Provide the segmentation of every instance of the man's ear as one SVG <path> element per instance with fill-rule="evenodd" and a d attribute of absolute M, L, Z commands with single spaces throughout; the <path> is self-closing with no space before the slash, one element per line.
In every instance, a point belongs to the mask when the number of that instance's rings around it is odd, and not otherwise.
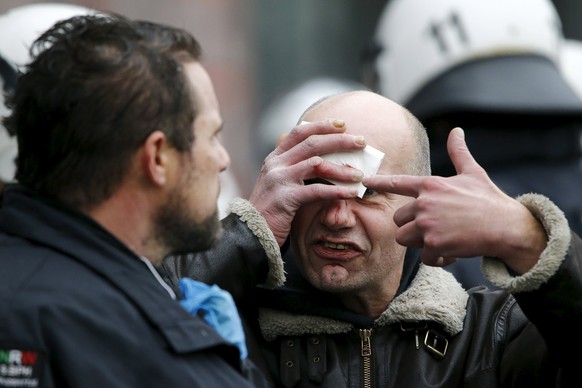
<path fill-rule="evenodd" d="M 173 149 L 170 145 L 166 136 L 163 132 L 156 130 L 149 135 L 145 141 L 143 154 L 142 165 L 144 173 L 153 184 L 161 186 L 165 184 L 168 178 L 169 168 L 169 164 L 171 160 L 171 152 Z"/>

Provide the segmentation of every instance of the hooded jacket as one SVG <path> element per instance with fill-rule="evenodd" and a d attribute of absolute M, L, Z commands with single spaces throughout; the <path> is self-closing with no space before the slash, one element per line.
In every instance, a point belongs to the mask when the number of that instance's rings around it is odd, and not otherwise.
<path fill-rule="evenodd" d="M 518 198 L 542 223 L 549 237 L 548 245 L 534 268 L 520 276 L 513 276 L 497 258 L 483 258 L 483 270 L 488 279 L 503 290 L 493 291 L 481 286 L 465 291 L 452 275 L 441 268 L 429 267 L 420 263 L 417 250 L 408 249 L 403 274 L 397 295 L 377 320 L 347 311 L 333 295 L 316 290 L 299 275 L 291 259 L 284 263 L 284 278 L 268 278 L 269 286 L 259 286 L 241 300 L 239 307 L 248 324 L 249 341 L 260 350 L 253 358 L 271 376 L 273 386 L 287 387 L 571 387 L 580 385 L 575 373 L 582 362 L 582 356 L 575 351 L 582 343 L 582 243 L 579 237 L 571 232 L 562 212 L 543 196 L 529 194 Z M 201 277 L 205 274 L 180 271 L 188 268 L 178 260 L 166 264 L 171 277 L 191 275 Z M 234 206 L 233 210 L 242 219 L 253 213 L 246 208 Z M 280 265 L 272 251 L 267 250 L 272 269 Z M 264 233 L 257 238 L 263 246 L 269 246 L 264 238 L 269 234 L 260 228 Z M 254 228 L 262 223 L 252 216 Z"/>

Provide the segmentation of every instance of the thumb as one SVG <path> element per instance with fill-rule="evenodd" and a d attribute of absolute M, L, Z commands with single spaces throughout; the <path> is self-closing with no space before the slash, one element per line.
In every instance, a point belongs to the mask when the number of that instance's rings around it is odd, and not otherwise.
<path fill-rule="evenodd" d="M 475 172 L 476 169 L 481 170 L 481 168 L 475 160 L 466 145 L 464 132 L 461 128 L 457 127 L 452 129 L 447 140 L 447 148 L 449 156 L 455 168 L 457 174 Z"/>

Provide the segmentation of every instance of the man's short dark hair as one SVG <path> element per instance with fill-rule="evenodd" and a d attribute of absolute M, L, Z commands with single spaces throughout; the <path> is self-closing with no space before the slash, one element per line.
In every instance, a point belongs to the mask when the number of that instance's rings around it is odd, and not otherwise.
<path fill-rule="evenodd" d="M 16 179 L 22 184 L 46 196 L 57 198 L 75 207 L 86 208 L 93 206 L 108 198 L 118 186 L 127 172 L 135 152 L 153 131 L 160 130 L 166 134 L 172 146 L 181 151 L 189 150 L 194 140 L 193 124 L 196 113 L 195 101 L 183 68 L 183 62 L 199 60 L 201 47 L 192 35 L 181 29 L 147 22 L 133 21 L 118 15 L 100 14 L 74 17 L 58 23 L 38 38 L 31 48 L 32 61 L 18 80 L 13 98 L 8 102 L 13 112 L 5 121 L 8 128 L 18 135 L 18 154 Z"/>

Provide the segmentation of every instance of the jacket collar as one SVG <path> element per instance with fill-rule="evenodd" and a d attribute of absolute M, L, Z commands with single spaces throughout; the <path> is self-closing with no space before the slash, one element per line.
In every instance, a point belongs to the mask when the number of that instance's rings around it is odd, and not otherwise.
<path fill-rule="evenodd" d="M 409 286 L 392 301 L 386 311 L 375 321 L 370 326 L 383 326 L 401 322 L 407 322 L 428 321 L 440 324 L 446 332 L 454 336 L 462 330 L 465 316 L 468 294 L 456 280 L 453 275 L 441 268 L 432 267 L 421 264 L 418 269 Z M 308 314 L 302 314 L 296 311 L 292 313 L 276 309 L 272 304 L 268 307 L 261 308 L 259 322 L 263 336 L 269 341 L 281 336 L 291 336 L 327 334 L 335 334 L 349 332 L 358 326 L 357 322 L 344 319 L 338 319 L 329 314 L 325 316 L 313 314 L 313 310 Z"/>
<path fill-rule="evenodd" d="M 45 246 L 81 264 L 104 278 L 134 303 L 151 325 L 155 326 L 171 347 L 177 352 L 192 351 L 226 343 L 200 319 L 193 319 L 177 302 L 173 301 L 165 289 L 159 284 L 146 265 L 137 255 L 92 219 L 59 203 L 40 198 L 21 186 L 12 186 L 4 192 L 0 209 L 0 231 L 25 239 L 36 245 Z"/>

